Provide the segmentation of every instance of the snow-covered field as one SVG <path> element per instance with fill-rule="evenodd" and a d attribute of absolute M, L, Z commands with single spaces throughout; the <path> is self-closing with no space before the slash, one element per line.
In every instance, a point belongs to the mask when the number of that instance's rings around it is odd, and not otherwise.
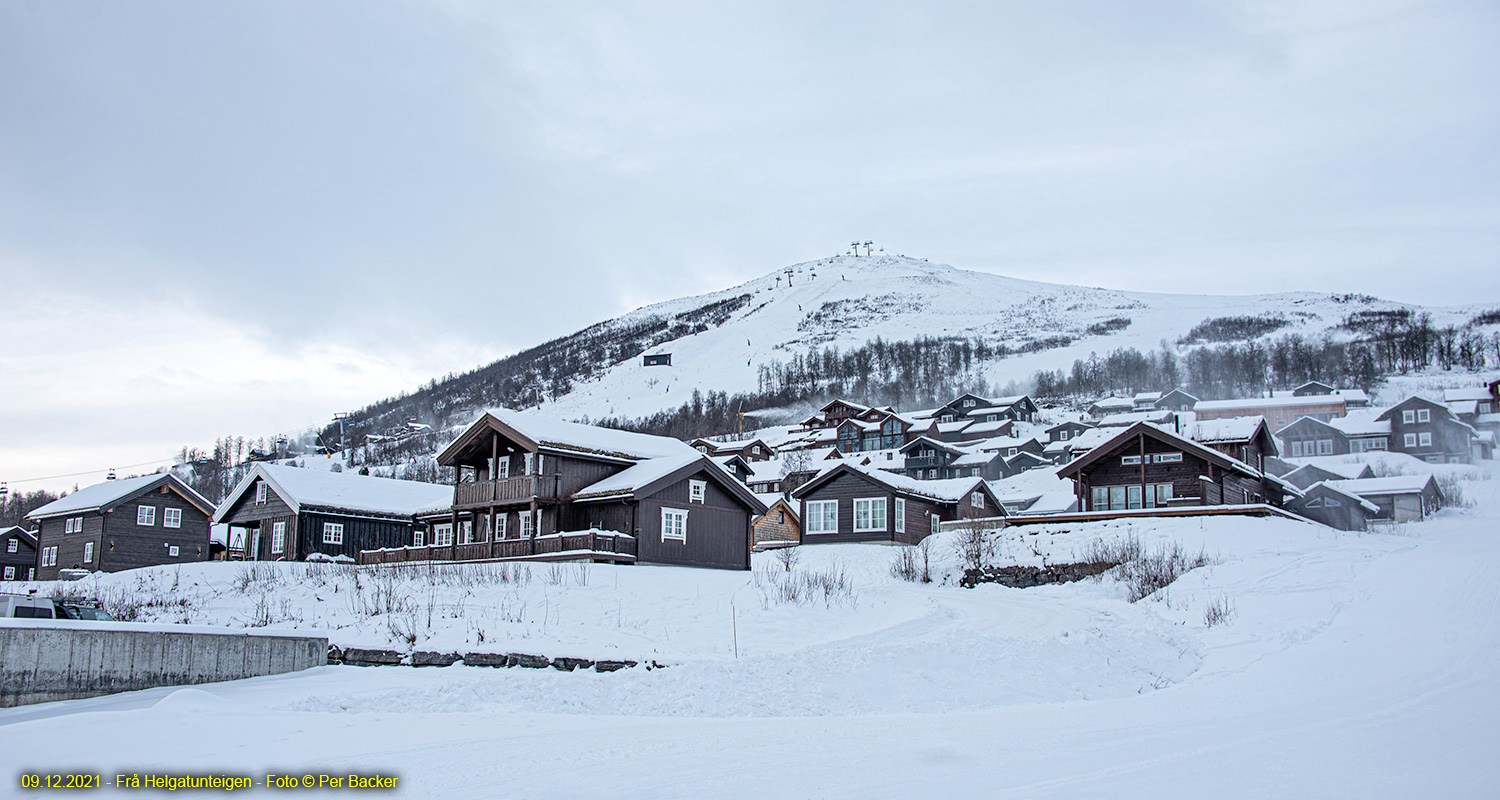
<path fill-rule="evenodd" d="M 997 562 L 1068 561 L 1098 539 L 1139 538 L 1148 548 L 1173 542 L 1214 560 L 1142 602 L 1127 603 L 1125 585 L 1111 579 L 1032 589 L 960 588 L 950 534 L 931 548 L 934 583 L 907 583 L 891 575 L 897 548 L 849 545 L 805 548 L 789 574 L 773 553 L 757 555 L 754 573 L 579 565 L 441 575 L 417 570 L 385 578 L 335 566 L 210 564 L 104 576 L 94 588 L 115 602 L 144 602 L 141 619 L 324 630 L 338 644 L 660 661 L 669 668 L 608 673 L 476 668 L 342 667 L 189 688 L 168 688 L 0 711 L 0 750 L 14 769 L 263 773 L 269 771 L 397 774 L 407 796 L 597 795 L 615 797 L 869 797 L 941 795 L 1054 797 L 1493 797 L 1500 774 L 1500 633 L 1496 613 L 1500 595 L 1500 481 L 1488 480 L 1485 465 L 1464 488 L 1473 507 L 1383 533 L 1350 534 L 1286 520 L 1211 519 L 1027 527 L 1007 530 L 997 545 Z M 789 577 L 836 586 L 796 600 L 785 597 Z M 1204 613 L 1214 602 L 1234 610 L 1227 623 L 1209 627 Z"/>

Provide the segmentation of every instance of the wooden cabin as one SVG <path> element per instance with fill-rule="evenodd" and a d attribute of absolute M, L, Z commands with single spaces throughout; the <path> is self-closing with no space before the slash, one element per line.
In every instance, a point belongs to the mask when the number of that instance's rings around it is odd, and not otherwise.
<path fill-rule="evenodd" d="M 1329 486 L 1356 496 L 1377 506 L 1378 511 L 1372 515 L 1371 520 L 1400 523 L 1421 521 L 1440 508 L 1447 501 L 1432 474 L 1421 475 L 1407 475 L 1326 482 Z"/>
<path fill-rule="evenodd" d="M 1332 455 L 1342 455 L 1389 448 L 1391 425 L 1389 421 L 1376 419 L 1379 410 L 1357 409 L 1345 416 L 1323 421 L 1309 417 L 1298 419 L 1278 432 L 1275 437 L 1282 442 L 1282 455 L 1292 458 L 1303 458 Z"/>
<path fill-rule="evenodd" d="M 792 493 L 792 499 L 800 504 L 803 543 L 878 542 L 913 544 L 938 531 L 941 522 L 976 517 L 1001 517 L 1005 512 L 987 483 L 980 478 L 922 481 L 844 462 L 818 476 Z"/>
<path fill-rule="evenodd" d="M 1335 394 L 1336 387 L 1320 381 L 1309 381 L 1292 390 L 1292 394 L 1297 397 L 1316 396 L 1323 396 Z"/>
<path fill-rule="evenodd" d="M 1305 417 L 1311 417 L 1325 422 L 1335 418 L 1344 416 L 1347 412 L 1346 400 L 1342 395 L 1285 396 L 1198 402 L 1193 409 L 1196 419 L 1200 421 L 1227 417 L 1260 416 L 1265 417 L 1274 435 L 1298 419 Z"/>
<path fill-rule="evenodd" d="M 1198 402 L 1198 398 L 1180 389 L 1174 389 L 1162 395 L 1154 404 L 1154 408 L 1162 410 L 1169 410 L 1177 412 L 1185 412 L 1192 411 Z"/>
<path fill-rule="evenodd" d="M 37 580 L 56 580 L 61 569 L 113 572 L 141 567 L 202 561 L 209 559 L 211 503 L 173 474 L 165 473 L 104 482 L 89 486 L 32 511 L 25 519 L 36 522 Z"/>
<path fill-rule="evenodd" d="M 1380 509 L 1376 504 L 1326 482 L 1318 482 L 1305 488 L 1302 496 L 1290 498 L 1286 505 L 1287 510 L 1335 529 L 1347 531 L 1366 531 L 1370 520 L 1378 516 Z"/>
<path fill-rule="evenodd" d="M 1085 431 L 1093 429 L 1094 425 L 1078 421 L 1067 421 L 1045 429 L 1049 443 L 1070 441 Z"/>
<path fill-rule="evenodd" d="M 229 525 L 229 553 L 239 552 L 245 560 L 357 560 L 361 551 L 406 546 L 424 534 L 425 526 L 418 524 L 417 515 L 435 507 L 446 508 L 451 498 L 450 486 L 258 462 L 226 497 L 215 512 L 214 522 Z"/>
<path fill-rule="evenodd" d="M 785 495 L 775 495 L 764 495 L 759 498 L 769 507 L 766 512 L 755 517 L 752 522 L 753 550 L 758 551 L 778 547 L 801 544 L 801 532 L 798 508 Z"/>
<path fill-rule="evenodd" d="M 968 419 L 980 422 L 993 422 L 1005 419 L 1009 419 L 1020 422 L 1033 422 L 1038 409 L 1029 396 L 1024 395 L 995 398 L 986 398 L 973 394 L 964 394 L 934 412 L 932 416 L 941 422 L 951 422 L 963 419 Z"/>
<path fill-rule="evenodd" d="M 610 551 L 595 551 L 602 560 L 738 569 L 750 569 L 751 519 L 766 509 L 745 485 L 698 451 L 676 439 L 520 415 L 505 409 L 486 412 L 437 456 L 438 464 L 455 469 L 449 509 L 426 517 L 443 552 L 430 554 L 434 558 L 473 560 L 546 556 L 573 538 L 608 539 Z M 567 548 L 554 551 L 564 558 Z"/>
<path fill-rule="evenodd" d="M 1112 511 L 1186 506 L 1264 504 L 1280 507 L 1285 497 L 1298 494 L 1295 488 L 1249 464 L 1180 435 L 1147 423 L 1136 423 L 1057 470 L 1058 477 L 1073 479 L 1081 511 Z"/>
<path fill-rule="evenodd" d="M 1112 397 L 1105 397 L 1091 403 L 1087 411 L 1090 417 L 1097 420 L 1110 415 L 1132 412 L 1134 408 L 1134 402 L 1132 398 Z"/>
<path fill-rule="evenodd" d="M 1311 464 L 1305 464 L 1281 475 L 1281 478 L 1298 489 L 1303 490 L 1315 484 L 1327 481 L 1348 480 L 1375 477 L 1369 464 L 1359 464 L 1331 464 L 1327 466 Z"/>
<path fill-rule="evenodd" d="M 1189 426 L 1185 432 L 1190 439 L 1246 463 L 1262 471 L 1266 469 L 1265 458 L 1281 456 L 1276 442 L 1262 416 L 1220 418 L 1196 422 Z"/>
<path fill-rule="evenodd" d="M 672 357 L 670 353 L 661 353 L 659 354 L 649 354 L 643 355 L 643 366 L 647 367 L 658 366 L 672 366 Z"/>
<path fill-rule="evenodd" d="M 13 526 L 0 532 L 0 581 L 28 581 L 34 579 L 38 561 L 37 540 L 35 535 L 20 526 Z"/>
<path fill-rule="evenodd" d="M 1475 441 L 1478 437 L 1478 430 L 1463 422 L 1444 404 L 1413 396 L 1387 409 L 1376 417 L 1377 421 L 1386 421 L 1391 425 L 1390 450 L 1405 453 L 1431 463 L 1469 463 L 1476 459 Z"/>

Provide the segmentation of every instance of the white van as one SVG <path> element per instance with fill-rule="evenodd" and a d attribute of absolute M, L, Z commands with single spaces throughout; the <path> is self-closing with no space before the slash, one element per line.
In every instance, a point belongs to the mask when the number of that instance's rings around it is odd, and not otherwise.
<path fill-rule="evenodd" d="M 7 618 L 38 618 L 51 619 L 57 617 L 55 604 L 51 598 L 34 595 L 0 594 L 0 617 Z"/>

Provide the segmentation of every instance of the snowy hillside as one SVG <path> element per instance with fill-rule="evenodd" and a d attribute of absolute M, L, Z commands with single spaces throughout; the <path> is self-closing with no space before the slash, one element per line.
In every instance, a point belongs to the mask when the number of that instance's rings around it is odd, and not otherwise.
<path fill-rule="evenodd" d="M 976 373 L 995 386 L 1026 381 L 1038 369 L 1065 368 L 1075 359 L 1125 346 L 1149 351 L 1176 340 L 1205 319 L 1232 316 L 1286 319 L 1287 324 L 1275 332 L 1317 335 L 1334 329 L 1352 312 L 1415 307 L 1363 296 L 1293 293 L 1246 296 L 1208 296 L 1119 291 L 1026 281 L 903 257 L 879 255 L 843 256 L 798 264 L 724 291 L 644 307 L 605 325 L 628 327 L 656 318 L 668 320 L 718 302 L 735 306 L 737 298 L 750 298 L 706 330 L 664 342 L 651 351 L 671 353 L 673 365 L 644 367 L 640 358 L 625 359 L 552 401 L 554 415 L 637 417 L 682 404 L 695 388 L 733 393 L 758 390 L 758 365 L 775 360 L 785 361 L 812 348 L 859 346 L 870 340 L 905 341 L 923 337 L 980 337 L 1024 353 L 976 366 Z M 1461 325 L 1491 306 L 1431 310 L 1435 325 Z"/>

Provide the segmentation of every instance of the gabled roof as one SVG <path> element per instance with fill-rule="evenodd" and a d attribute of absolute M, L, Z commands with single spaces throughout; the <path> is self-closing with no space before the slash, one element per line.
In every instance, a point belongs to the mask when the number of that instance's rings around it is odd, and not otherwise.
<path fill-rule="evenodd" d="M 1349 502 L 1362 508 L 1368 513 L 1378 513 L 1379 507 L 1375 504 L 1345 489 L 1339 487 L 1328 481 L 1322 481 L 1307 487 L 1304 491 L 1303 497 L 1308 498 L 1321 492 L 1325 492 L 1339 496 Z"/>
<path fill-rule="evenodd" d="M 1071 477 L 1118 451 L 1113 446 L 1116 442 L 1124 444 L 1141 435 L 1181 449 L 1224 469 L 1257 478 L 1264 476 L 1265 480 L 1279 485 L 1289 494 L 1298 495 L 1301 491 L 1282 479 L 1256 469 L 1244 462 L 1157 426 L 1142 422 L 1124 429 L 1105 443 L 1095 447 L 1085 454 L 1056 470 L 1059 477 Z"/>
<path fill-rule="evenodd" d="M 572 495 L 571 500 L 587 502 L 621 499 L 637 499 L 649 496 L 659 490 L 700 471 L 729 493 L 746 504 L 752 514 L 765 513 L 765 504 L 742 483 L 701 453 L 690 450 L 691 455 L 684 454 L 644 460 L 622 471 L 581 489 Z"/>
<path fill-rule="evenodd" d="M 1313 392 L 1319 395 L 1326 394 L 1332 394 L 1336 387 L 1320 381 L 1312 380 L 1294 388 L 1293 393 L 1306 391 Z"/>
<path fill-rule="evenodd" d="M 800 523 L 800 517 L 797 506 L 791 503 L 783 493 L 772 493 L 770 494 L 757 494 L 756 497 L 766 506 L 766 510 L 758 514 L 756 518 L 760 519 L 779 507 L 789 514 L 794 522 Z"/>
<path fill-rule="evenodd" d="M 835 399 L 824 406 L 819 410 L 826 413 L 831 408 L 836 405 L 842 404 L 852 410 L 856 414 L 867 410 L 871 407 L 849 401 L 842 399 Z"/>
<path fill-rule="evenodd" d="M 110 508 L 127 499 L 154 489 L 165 484 L 195 507 L 210 515 L 214 512 L 213 504 L 174 475 L 170 473 L 161 473 L 120 480 L 107 481 L 84 488 L 58 500 L 38 508 L 26 515 L 26 519 L 41 519 L 69 514 Z"/>
<path fill-rule="evenodd" d="M 1312 483 L 1330 479 L 1337 480 L 1349 480 L 1362 478 L 1373 477 L 1373 471 L 1368 463 L 1331 463 L 1303 464 L 1280 476 L 1284 479 L 1295 484 L 1299 483 L 1298 475 L 1314 475 L 1320 478 Z"/>
<path fill-rule="evenodd" d="M 1451 411 L 1444 404 L 1423 398 L 1419 396 L 1410 396 L 1380 413 L 1375 419 L 1380 420 L 1391 420 L 1398 411 L 1405 410 L 1406 407 L 1419 405 L 1440 411 L 1451 419 L 1456 419 Z"/>
<path fill-rule="evenodd" d="M 35 547 L 37 543 L 37 539 L 35 535 L 21 526 L 12 526 L 5 529 L 0 529 L 0 537 L 15 535 L 27 542 L 30 546 Z"/>
<path fill-rule="evenodd" d="M 1489 389 L 1483 386 L 1465 387 L 1448 389 L 1444 391 L 1444 402 L 1449 403 L 1461 401 L 1480 401 L 1493 399 Z"/>
<path fill-rule="evenodd" d="M 1251 409 L 1315 405 L 1344 404 L 1347 398 L 1337 395 L 1311 395 L 1302 397 L 1292 396 L 1265 397 L 1211 401 L 1199 401 L 1194 408 L 1195 412 Z"/>
<path fill-rule="evenodd" d="M 1073 428 L 1090 429 L 1098 427 L 1094 425 L 1075 420 L 1069 420 L 1045 429 L 1045 432 L 1049 434 L 1067 428 Z"/>
<path fill-rule="evenodd" d="M 1159 391 L 1151 392 L 1139 392 L 1134 395 L 1133 402 L 1137 404 L 1148 402 L 1154 403 L 1162 397 L 1163 393 Z"/>
<path fill-rule="evenodd" d="M 1174 412 L 1167 410 L 1152 410 L 1135 412 L 1112 414 L 1105 416 L 1098 421 L 1098 427 L 1104 428 L 1109 427 L 1123 427 L 1142 422 L 1157 422 L 1170 420 Z"/>
<path fill-rule="evenodd" d="M 1228 417 L 1196 421 L 1186 428 L 1184 432 L 1194 441 L 1210 444 L 1249 442 L 1263 436 L 1269 441 L 1273 441 L 1269 434 L 1269 428 L 1263 415 L 1244 417 Z"/>
<path fill-rule="evenodd" d="M 1014 468 L 1019 465 L 1026 469 L 1044 466 L 1051 466 L 1052 462 L 1048 459 L 1035 453 L 1028 451 L 1022 451 L 1006 459 L 1007 465 Z"/>
<path fill-rule="evenodd" d="M 407 517 L 438 508 L 451 508 L 454 490 L 452 486 L 371 476 L 348 472 L 334 472 L 257 462 L 214 512 L 214 522 L 223 522 L 231 510 L 250 490 L 257 479 L 263 479 L 295 513 L 313 509 L 392 517 Z"/>
<path fill-rule="evenodd" d="M 1389 420 L 1383 420 L 1379 418 L 1383 409 L 1367 409 L 1350 410 L 1345 416 L 1332 418 L 1327 424 L 1348 436 L 1359 436 L 1388 435 L 1391 431 L 1391 425 Z"/>
<path fill-rule="evenodd" d="M 917 480 L 900 474 L 844 462 L 824 471 L 792 492 L 792 497 L 801 499 L 841 474 L 850 473 L 858 475 L 885 486 L 900 495 L 953 503 L 959 502 L 976 489 L 982 490 L 998 507 L 998 499 L 983 478 L 978 476 L 940 480 Z"/>
<path fill-rule="evenodd" d="M 1337 481 L 1325 481 L 1328 486 L 1363 497 L 1394 494 L 1418 494 L 1426 492 L 1430 488 L 1441 497 L 1442 493 L 1432 474 L 1418 474 Z"/>
<path fill-rule="evenodd" d="M 1098 408 L 1106 410 L 1116 408 L 1121 408 L 1128 409 L 1134 407 L 1134 402 L 1132 398 L 1127 398 L 1110 396 L 1096 400 L 1090 404 L 1090 408 Z"/>
<path fill-rule="evenodd" d="M 437 456 L 438 463 L 448 467 L 460 451 L 483 440 L 491 431 L 497 431 L 531 451 L 540 450 L 626 461 L 680 455 L 685 451 L 697 453 L 691 446 L 677 439 L 545 418 L 534 415 L 522 415 L 506 409 L 494 409 L 485 412 Z"/>

